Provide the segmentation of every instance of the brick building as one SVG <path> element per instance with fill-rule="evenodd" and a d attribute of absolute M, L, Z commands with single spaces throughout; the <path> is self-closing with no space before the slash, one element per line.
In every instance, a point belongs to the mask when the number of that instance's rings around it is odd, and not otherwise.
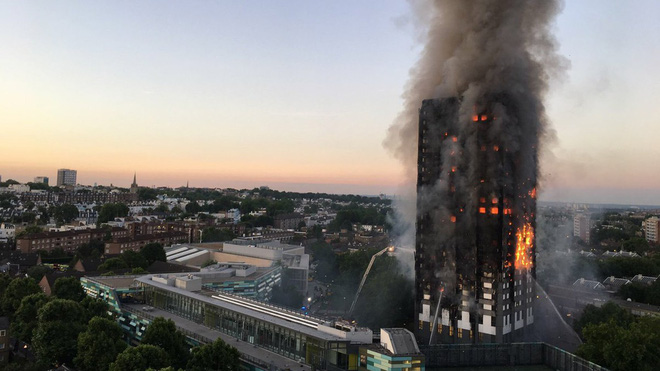
<path fill-rule="evenodd" d="M 168 232 L 145 235 L 140 235 L 133 237 L 126 237 L 116 238 L 105 244 L 105 254 L 120 254 L 126 250 L 138 251 L 147 244 L 154 243 L 159 243 L 166 246 L 176 243 L 188 242 L 188 234 L 184 232 L 174 232 Z"/>
<path fill-rule="evenodd" d="M 274 227 L 280 229 L 297 229 L 299 224 L 304 221 L 304 216 L 298 213 L 289 213 L 285 214 L 279 214 L 274 217 Z"/>
<path fill-rule="evenodd" d="M 56 249 L 61 249 L 67 252 L 74 252 L 83 245 L 95 240 L 102 241 L 110 234 L 111 239 L 128 237 L 128 231 L 122 228 L 114 227 L 110 229 L 95 229 L 46 232 L 26 236 L 16 239 L 17 249 L 24 254 L 39 251 L 50 251 Z"/>

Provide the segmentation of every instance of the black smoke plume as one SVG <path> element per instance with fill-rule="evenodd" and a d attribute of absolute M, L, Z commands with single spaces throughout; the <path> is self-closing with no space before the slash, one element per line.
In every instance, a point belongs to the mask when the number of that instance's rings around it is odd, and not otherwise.
<path fill-rule="evenodd" d="M 409 186 L 396 204 L 401 220 L 413 221 L 421 210 L 416 210 L 414 185 L 417 173 L 417 149 L 419 110 L 423 100 L 433 98 L 460 98 L 458 130 L 458 142 L 470 144 L 473 128 L 472 117 L 475 112 L 488 110 L 496 116 L 487 135 L 520 160 L 513 178 L 505 180 L 494 175 L 489 181 L 511 183 L 515 186 L 524 183 L 532 187 L 537 184 L 539 145 L 551 136 L 543 102 L 551 80 L 561 74 L 567 63 L 557 52 L 558 43 L 552 34 L 553 22 L 562 7 L 562 2 L 555 0 L 442 0 L 411 2 L 423 45 L 419 62 L 411 69 L 410 78 L 403 94 L 404 108 L 390 128 L 384 144 L 402 163 L 406 172 Z M 474 156 L 468 152 L 476 146 L 466 145 L 458 157 L 443 156 L 442 169 L 458 166 L 465 169 L 456 180 L 456 187 L 474 185 Z M 426 207 L 437 210 L 439 214 L 450 214 L 444 195 L 447 185 L 441 178 L 436 185 L 417 194 L 417 198 L 422 198 Z M 400 238 L 404 246 L 411 246 L 410 241 L 414 241 L 414 225 L 408 224 Z M 517 214 L 525 214 L 525 204 L 514 205 Z M 451 143 L 444 143 L 441 152 L 451 151 Z M 467 200 L 468 207 L 477 203 Z"/>

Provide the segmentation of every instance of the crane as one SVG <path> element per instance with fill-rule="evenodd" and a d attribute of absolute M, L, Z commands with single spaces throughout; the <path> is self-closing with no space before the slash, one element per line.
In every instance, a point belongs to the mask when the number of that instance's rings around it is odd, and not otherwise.
<path fill-rule="evenodd" d="M 355 296 L 348 313 L 349 317 L 353 313 L 361 291 L 368 275 L 372 267 L 376 257 L 380 256 L 387 251 L 394 251 L 394 246 L 388 246 L 373 255 L 363 276 Z"/>

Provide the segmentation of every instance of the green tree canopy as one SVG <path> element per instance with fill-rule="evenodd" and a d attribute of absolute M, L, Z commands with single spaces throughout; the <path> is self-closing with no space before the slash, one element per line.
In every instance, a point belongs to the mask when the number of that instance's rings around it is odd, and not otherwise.
<path fill-rule="evenodd" d="M 150 344 L 163 348 L 170 357 L 171 363 L 174 367 L 185 367 L 188 359 L 189 352 L 184 335 L 176 329 L 175 323 L 171 320 L 160 317 L 156 317 L 147 328 L 142 339 L 142 344 Z"/>
<path fill-rule="evenodd" d="M 122 340 L 123 332 L 116 322 L 105 318 L 95 317 L 90 320 L 85 331 L 80 334 L 77 341 L 77 355 L 74 360 L 76 367 L 83 371 L 104 371 L 108 370 L 110 365 L 128 345 Z"/>
<path fill-rule="evenodd" d="M 97 225 L 113 220 L 117 217 L 124 217 L 128 215 L 129 211 L 128 206 L 122 203 L 105 203 L 100 209 L 98 218 Z"/>
<path fill-rule="evenodd" d="M 186 369 L 190 371 L 220 370 L 227 371 L 240 370 L 240 355 L 237 349 L 225 343 L 222 339 L 219 338 L 212 343 L 193 348 L 191 358 L 188 363 Z"/>
<path fill-rule="evenodd" d="M 35 280 L 35 282 L 39 282 L 43 277 L 44 275 L 49 274 L 53 272 L 53 269 L 47 266 L 41 265 L 37 265 L 28 269 L 27 273 L 28 277 L 29 277 Z"/>
<path fill-rule="evenodd" d="M 614 371 L 636 370 L 643 371 L 655 371 L 660 363 L 660 318 L 653 316 L 645 316 L 637 319 L 627 326 L 617 322 L 612 318 L 605 322 L 588 324 L 583 329 L 585 343 L 578 348 L 576 354 L 602 366 L 607 367 Z"/>
<path fill-rule="evenodd" d="M 162 244 L 155 242 L 157 243 L 151 243 L 147 244 L 142 248 L 140 250 L 140 254 L 145 258 L 147 262 L 148 267 L 156 261 L 161 261 L 166 262 L 166 254 Z"/>
<path fill-rule="evenodd" d="M 202 235 L 202 242 L 219 242 L 230 241 L 236 237 L 236 236 L 230 229 L 226 228 L 220 228 L 211 227 L 203 229 Z"/>
<path fill-rule="evenodd" d="M 142 344 L 135 347 L 131 347 L 127 348 L 117 356 L 116 360 L 110 365 L 109 370 L 112 371 L 143 371 L 151 368 L 154 369 L 161 369 L 169 366 L 169 360 L 170 358 L 165 350 L 157 346 L 148 344 Z"/>
<path fill-rule="evenodd" d="M 80 302 L 80 303 L 84 310 L 85 314 L 85 322 L 87 322 L 91 319 L 95 317 L 100 317 L 110 319 L 111 317 L 108 313 L 109 309 L 108 305 L 105 301 L 87 296 Z"/>
<path fill-rule="evenodd" d="M 84 299 L 86 295 L 82 287 L 78 278 L 74 276 L 68 277 L 63 277 L 56 279 L 54 284 L 52 294 L 61 299 L 66 299 L 75 301 L 79 302 Z"/>
<path fill-rule="evenodd" d="M 79 303 L 71 300 L 59 299 L 55 299 L 44 305 L 38 312 L 38 324 L 33 337 L 33 346 L 38 358 L 44 362 L 50 364 L 54 364 L 71 363 L 77 352 L 77 342 L 78 336 L 85 328 L 86 320 L 87 320 L 83 306 Z"/>
<path fill-rule="evenodd" d="M 573 323 L 574 328 L 578 334 L 582 335 L 582 329 L 589 325 L 605 323 L 612 321 L 618 325 L 623 326 L 628 326 L 635 318 L 626 310 L 612 302 L 608 302 L 599 308 L 593 305 L 587 305 L 579 319 Z"/>
<path fill-rule="evenodd" d="M 99 265 L 98 269 L 102 271 L 110 271 L 118 269 L 128 268 L 128 266 L 124 260 L 120 258 L 111 258 L 106 260 L 103 264 Z"/>
<path fill-rule="evenodd" d="M 11 332 L 15 337 L 28 343 L 32 343 L 32 338 L 38 323 L 38 312 L 50 299 L 43 293 L 35 293 L 27 296 L 23 298 L 17 310 L 11 323 Z"/>
<path fill-rule="evenodd" d="M 120 257 L 124 262 L 128 268 L 146 268 L 148 265 L 147 259 L 144 256 L 144 255 L 138 252 L 130 250 L 127 250 L 121 253 Z"/>
<path fill-rule="evenodd" d="M 2 298 L 2 309 L 5 314 L 11 317 L 16 311 L 20 305 L 23 298 L 29 295 L 42 292 L 41 288 L 38 285 L 32 278 L 26 277 L 28 278 L 15 278 L 7 285 Z"/>
<path fill-rule="evenodd" d="M 78 208 L 71 204 L 64 204 L 59 206 L 55 206 L 53 212 L 53 216 L 58 224 L 62 224 L 71 222 L 73 220 L 78 217 L 79 213 Z"/>

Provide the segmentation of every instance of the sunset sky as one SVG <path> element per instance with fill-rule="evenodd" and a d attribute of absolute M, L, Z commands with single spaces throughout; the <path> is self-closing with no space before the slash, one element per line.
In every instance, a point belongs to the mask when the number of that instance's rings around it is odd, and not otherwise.
<path fill-rule="evenodd" d="M 401 166 L 382 145 L 388 128 L 401 108 L 401 93 L 421 49 L 417 42 L 408 4 L 402 1 L 230 1 L 196 2 L 166 1 L 67 1 L 47 2 L 2 0 L 0 4 L 0 176 L 26 182 L 43 175 L 55 180 L 57 168 L 78 169 L 78 183 L 129 186 L 135 170 L 140 185 L 197 186 L 244 188 L 264 185 L 284 190 L 371 194 L 394 193 L 404 180 Z M 558 138 L 543 161 L 542 199 L 560 201 L 660 204 L 660 48 L 660 1 L 568 1 L 555 26 L 561 53 L 572 63 L 563 80 L 554 84 L 546 105 Z"/>

